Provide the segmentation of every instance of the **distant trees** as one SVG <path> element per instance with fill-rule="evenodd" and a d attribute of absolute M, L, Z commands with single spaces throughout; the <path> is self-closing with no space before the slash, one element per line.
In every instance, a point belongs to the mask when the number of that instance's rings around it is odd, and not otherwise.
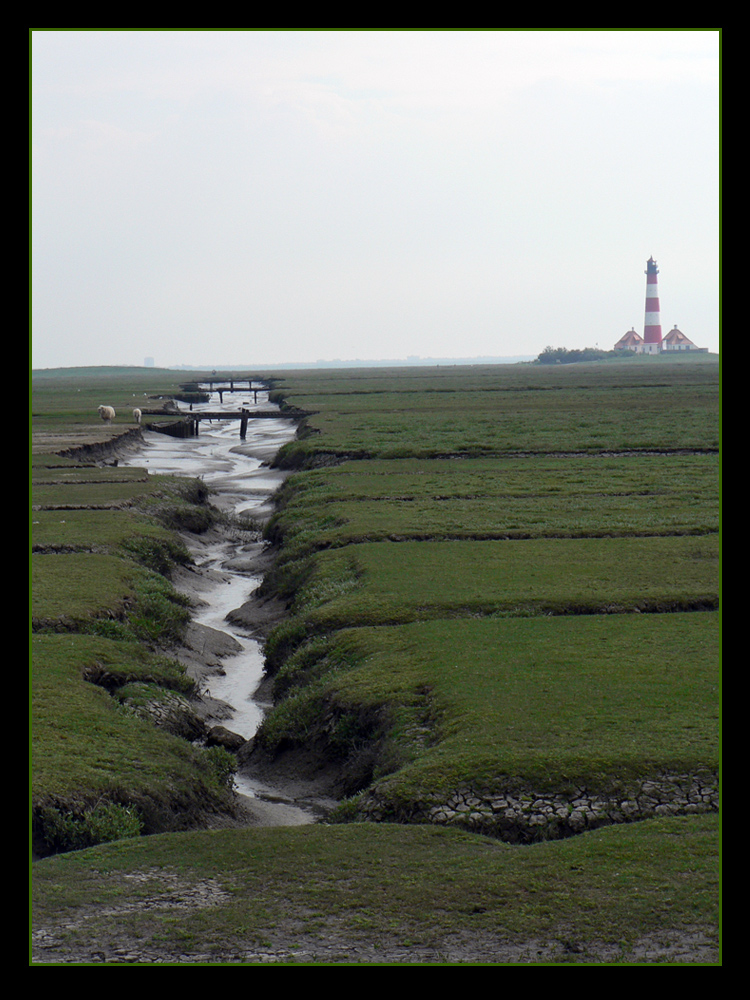
<path fill-rule="evenodd" d="M 538 356 L 535 363 L 544 364 L 564 364 L 594 361 L 619 356 L 624 352 L 618 351 L 607 351 L 591 348 L 569 350 L 565 348 L 555 348 L 548 346 Z"/>

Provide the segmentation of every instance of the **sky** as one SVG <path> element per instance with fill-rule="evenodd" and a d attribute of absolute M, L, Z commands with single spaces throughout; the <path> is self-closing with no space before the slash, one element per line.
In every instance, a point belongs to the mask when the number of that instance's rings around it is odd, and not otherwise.
<path fill-rule="evenodd" d="M 720 30 L 670 31 L 373 30 L 229 31 L 32 30 L 31 44 L 31 367 L 123 365 L 222 367 L 357 360 L 534 356 L 548 347 L 609 349 L 631 327 L 643 334 L 647 259 L 657 259 L 663 334 L 676 325 L 698 346 L 718 352 L 720 292 Z"/>

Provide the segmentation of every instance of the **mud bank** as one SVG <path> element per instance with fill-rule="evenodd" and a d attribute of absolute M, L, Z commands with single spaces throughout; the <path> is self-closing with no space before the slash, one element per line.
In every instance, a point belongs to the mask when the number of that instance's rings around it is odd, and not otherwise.
<path fill-rule="evenodd" d="M 266 712 L 272 708 L 268 679 L 264 672 L 263 643 L 270 630 L 286 615 L 286 605 L 281 600 L 258 597 L 251 592 L 240 606 L 234 607 L 233 596 L 247 590 L 249 581 L 260 581 L 273 556 L 262 543 L 250 541 L 238 547 L 234 534 L 214 528 L 208 538 L 184 538 L 196 562 L 195 568 L 181 569 L 173 581 L 176 589 L 190 597 L 195 607 L 193 620 L 188 628 L 184 644 L 175 655 L 198 686 L 201 696 L 194 701 L 196 716 L 204 727 L 207 744 L 222 745 L 238 757 L 236 782 L 241 825 L 298 825 L 322 819 L 337 803 L 330 795 L 331 783 L 313 779 L 316 769 L 301 765 L 281 770 L 252 755 L 253 737 Z M 220 559 L 222 569 L 211 568 L 221 550 L 235 553 L 227 559 Z"/>
<path fill-rule="evenodd" d="M 140 427 L 131 427 L 123 431 L 111 430 L 109 439 L 103 439 L 104 435 L 101 431 L 94 433 L 90 431 L 79 433 L 70 430 L 64 434 L 35 434 L 33 440 L 33 452 L 51 452 L 62 458 L 70 458 L 82 464 L 103 462 L 105 463 L 131 455 L 143 445 L 143 437 Z"/>
<path fill-rule="evenodd" d="M 300 825 L 321 819 L 336 804 L 317 783 L 308 782 L 301 773 L 276 774 L 272 768 L 258 768 L 248 761 L 247 751 L 266 711 L 271 708 L 264 671 L 263 644 L 271 629 L 286 615 L 285 602 L 261 597 L 257 592 L 275 557 L 272 548 L 262 539 L 262 528 L 274 510 L 273 496 L 289 473 L 269 468 L 281 445 L 295 438 L 295 421 L 281 415 L 275 421 L 267 418 L 249 423 L 246 439 L 240 440 L 236 420 L 202 422 L 201 436 L 182 440 L 145 431 L 137 453 L 124 448 L 122 463 L 143 466 L 150 472 L 201 478 L 211 491 L 210 503 L 228 517 L 201 535 L 180 535 L 194 562 L 177 570 L 171 580 L 177 591 L 189 597 L 195 610 L 183 644 L 174 654 L 200 689 L 193 708 L 207 745 L 222 745 L 244 762 L 236 774 L 238 825 Z M 210 401 L 205 407 L 215 411 L 216 401 Z"/>

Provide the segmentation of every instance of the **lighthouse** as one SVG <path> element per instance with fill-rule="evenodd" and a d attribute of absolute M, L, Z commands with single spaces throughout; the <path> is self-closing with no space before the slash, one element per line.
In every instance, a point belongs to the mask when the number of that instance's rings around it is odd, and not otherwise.
<path fill-rule="evenodd" d="M 662 345 L 662 337 L 660 319 L 660 311 L 658 287 L 658 270 L 657 265 L 653 258 L 648 259 L 646 272 L 647 278 L 645 308 L 644 337 L 641 349 L 642 353 L 660 353 Z"/>

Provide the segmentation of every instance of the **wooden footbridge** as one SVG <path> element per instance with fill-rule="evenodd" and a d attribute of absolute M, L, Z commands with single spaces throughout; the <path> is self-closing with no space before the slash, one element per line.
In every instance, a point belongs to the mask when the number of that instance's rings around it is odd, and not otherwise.
<path fill-rule="evenodd" d="M 223 394 L 240 392 L 248 396 L 252 393 L 254 403 L 257 404 L 258 392 L 269 391 L 267 386 L 258 384 L 259 379 L 246 376 L 237 378 L 224 376 L 213 375 L 206 377 L 202 377 L 198 380 L 183 384 L 179 387 L 186 393 L 213 392 L 218 394 L 223 405 Z"/>
<path fill-rule="evenodd" d="M 282 412 L 278 410 L 255 410 L 243 408 L 236 411 L 217 411 L 205 410 L 188 412 L 173 410 L 141 408 L 142 416 L 158 416 L 175 418 L 168 421 L 144 422 L 143 426 L 150 430 L 176 437 L 184 438 L 199 436 L 201 421 L 220 421 L 235 420 L 239 421 L 240 438 L 244 439 L 249 421 L 259 419 L 286 419 L 299 420 L 308 415 L 307 412 L 291 408 Z"/>
<path fill-rule="evenodd" d="M 172 417 L 169 421 L 143 423 L 148 429 L 176 437 L 190 437 L 199 436 L 201 421 L 220 421 L 239 420 L 240 439 L 245 439 L 248 421 L 259 419 L 290 419 L 299 421 L 309 413 L 289 406 L 282 411 L 275 409 L 249 409 L 249 396 L 253 395 L 253 402 L 257 406 L 259 392 L 268 392 L 268 386 L 259 382 L 257 377 L 242 376 L 237 378 L 214 373 L 180 385 L 185 397 L 179 397 L 185 403 L 193 394 L 205 396 L 206 392 L 217 393 L 223 405 L 223 393 L 242 393 L 248 400 L 248 405 L 236 410 L 193 410 L 193 402 L 189 402 L 189 411 L 181 410 L 172 398 L 160 408 L 141 407 L 142 416 Z"/>

